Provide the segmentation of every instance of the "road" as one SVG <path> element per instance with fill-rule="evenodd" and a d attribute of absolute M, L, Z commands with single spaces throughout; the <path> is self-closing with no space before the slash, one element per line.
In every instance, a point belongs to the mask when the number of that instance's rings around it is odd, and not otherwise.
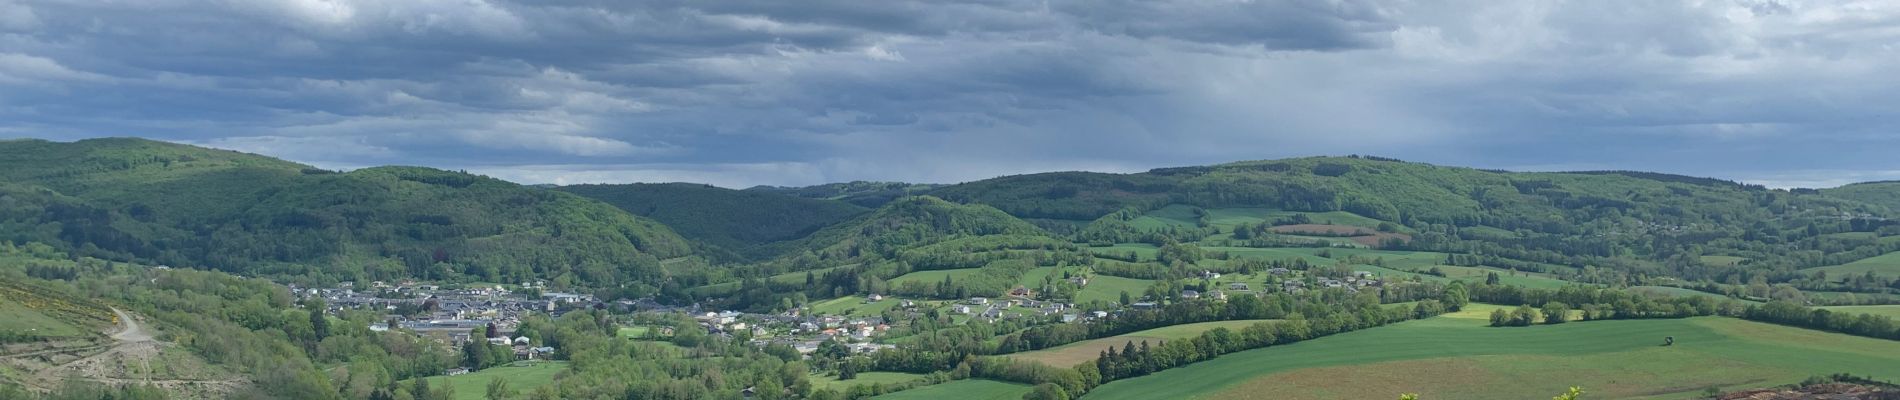
<path fill-rule="evenodd" d="M 112 308 L 112 312 L 117 316 L 122 325 L 120 331 L 110 336 L 118 341 L 131 343 L 153 341 L 155 337 L 137 322 L 137 320 L 127 313 L 117 308 Z"/>

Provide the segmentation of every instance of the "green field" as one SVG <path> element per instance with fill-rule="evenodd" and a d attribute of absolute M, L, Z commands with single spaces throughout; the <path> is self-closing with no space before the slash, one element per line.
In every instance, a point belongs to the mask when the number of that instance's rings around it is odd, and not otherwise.
<path fill-rule="evenodd" d="M 977 379 L 968 379 L 921 387 L 873 397 L 878 400 L 930 400 L 947 399 L 970 400 L 1018 400 L 1031 391 L 1031 386 L 1021 384 Z"/>
<path fill-rule="evenodd" d="M 0 331 L 12 334 L 48 337 L 78 337 L 87 335 L 89 330 L 31 308 L 15 300 L 0 298 L 0 322 Z"/>
<path fill-rule="evenodd" d="M 486 399 L 487 386 L 495 377 L 507 382 L 508 387 L 519 393 L 527 393 L 538 387 L 551 383 L 557 374 L 567 369 L 567 361 L 521 361 L 502 366 L 493 367 L 479 371 L 451 377 L 435 377 L 429 378 L 431 386 L 446 384 L 452 386 L 455 400 L 481 400 Z"/>
<path fill-rule="evenodd" d="M 1235 247 L 1207 247 L 1203 250 L 1227 252 L 1231 258 L 1254 258 L 1266 260 L 1284 260 L 1303 259 L 1313 265 L 1332 265 L 1337 261 L 1327 258 L 1317 256 L 1300 248 L 1257 248 Z"/>
<path fill-rule="evenodd" d="M 1871 272 L 1878 275 L 1889 276 L 1900 276 L 1900 251 L 1856 261 L 1842 265 L 1822 267 L 1803 270 L 1804 273 L 1811 273 L 1815 271 L 1824 271 L 1832 278 L 1837 278 L 1849 275 L 1859 275 Z"/>
<path fill-rule="evenodd" d="M 1731 299 L 1731 298 L 1723 295 L 1682 288 L 1666 286 L 1634 286 L 1624 289 L 1627 291 L 1654 295 L 1658 296 L 1677 297 L 1697 296 L 1706 297 L 1718 300 Z M 1755 303 L 1755 301 L 1740 299 L 1735 300 L 1750 303 Z"/>
<path fill-rule="evenodd" d="M 1172 227 L 1183 228 L 1198 228 L 1198 218 L 1193 212 L 1193 207 L 1189 206 L 1176 204 L 1167 206 L 1157 210 L 1151 211 L 1131 221 L 1131 225 L 1138 229 L 1145 230 L 1158 230 Z"/>
<path fill-rule="evenodd" d="M 1114 303 L 1119 302 L 1120 294 L 1125 291 L 1135 298 L 1139 298 L 1154 281 L 1150 280 L 1118 277 L 1097 274 L 1090 277 L 1088 284 L 1077 293 L 1075 302 L 1082 303 L 1098 300 Z"/>
<path fill-rule="evenodd" d="M 814 388 L 827 388 L 842 392 L 855 385 L 892 384 L 908 382 L 923 378 L 925 375 L 897 372 L 861 372 L 854 379 L 845 381 L 838 380 L 835 375 L 815 374 L 809 378 Z"/>
<path fill-rule="evenodd" d="M 1736 266 L 1748 259 L 1743 257 L 1729 256 L 1701 256 L 1700 258 L 1701 262 L 1708 266 L 1727 267 L 1731 267 Z"/>
<path fill-rule="evenodd" d="M 1162 341 L 1192 338 L 1198 336 L 1206 331 L 1222 327 L 1237 331 L 1251 325 L 1272 320 L 1235 320 L 1176 325 L 1134 332 L 1127 334 L 1078 342 L 1052 348 L 1008 355 L 1009 358 L 1038 362 L 1054 366 L 1067 367 L 1097 358 L 1102 351 L 1109 347 L 1121 347 L 1130 342 L 1137 343 L 1147 341 L 1157 344 Z"/>
<path fill-rule="evenodd" d="M 1900 305 L 1876 305 L 1872 306 L 1839 306 L 1817 307 L 1835 312 L 1845 312 L 1855 314 L 1871 314 L 1889 317 L 1900 321 Z"/>
<path fill-rule="evenodd" d="M 1794 383 L 1810 376 L 1844 372 L 1887 380 L 1900 378 L 1900 342 L 1850 336 L 1718 317 L 1684 319 L 1595 321 L 1517 328 L 1488 328 L 1486 315 L 1492 307 L 1479 306 L 1456 314 L 1348 333 L 1287 345 L 1246 351 L 1142 377 L 1112 382 L 1091 392 L 1085 399 L 1257 398 L 1261 392 L 1285 399 L 1394 398 L 1401 393 L 1418 393 L 1432 399 L 1514 399 L 1547 398 L 1571 386 L 1583 386 L 1593 398 L 1693 398 L 1707 388 L 1738 389 Z M 1677 338 L 1674 346 L 1661 346 L 1665 335 Z"/>
<path fill-rule="evenodd" d="M 943 282 L 946 276 L 959 281 L 979 272 L 980 268 L 963 268 L 961 269 L 935 270 L 911 272 L 890 280 L 893 285 L 905 282 L 913 282 L 936 283 Z"/>
<path fill-rule="evenodd" d="M 1110 254 L 1119 257 L 1130 251 L 1135 252 L 1140 260 L 1144 260 L 1151 261 L 1155 260 L 1158 247 L 1154 245 L 1142 243 L 1125 243 L 1107 247 L 1091 247 L 1089 250 L 1095 254 Z"/>
<path fill-rule="evenodd" d="M 1476 283 L 1481 283 L 1485 281 L 1489 273 L 1498 273 L 1500 284 L 1538 288 L 1551 289 L 1560 288 L 1574 283 L 1554 278 L 1548 274 L 1526 272 L 1520 271 L 1513 274 L 1511 271 L 1487 267 L 1441 266 L 1434 266 L 1414 269 L 1418 271 L 1424 271 L 1435 267 L 1445 273 L 1446 277 Z"/>
<path fill-rule="evenodd" d="M 876 315 L 901 304 L 902 300 L 892 297 L 887 297 L 878 302 L 866 303 L 866 298 L 861 296 L 853 295 L 810 303 L 812 313 L 822 315 L 840 315 L 861 316 Z"/>

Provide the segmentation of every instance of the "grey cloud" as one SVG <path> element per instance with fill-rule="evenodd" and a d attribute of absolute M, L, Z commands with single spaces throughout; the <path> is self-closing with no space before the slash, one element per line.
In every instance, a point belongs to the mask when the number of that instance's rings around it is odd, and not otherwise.
<path fill-rule="evenodd" d="M 1371 153 L 1459 165 L 1597 164 L 1718 175 L 1854 168 L 1896 169 L 1889 159 L 1860 149 L 1890 148 L 1900 126 L 1885 107 L 1900 101 L 1894 77 L 1897 7 L 1809 2 L 1367 2 L 1354 0 L 957 2 L 504 0 L 137 2 L 0 0 L 0 137 L 140 135 L 258 152 L 338 167 L 399 163 L 465 168 L 526 181 L 700 180 L 725 185 L 864 179 L 952 181 L 1052 169 L 1138 170 L 1153 167 L 1317 154 Z"/>

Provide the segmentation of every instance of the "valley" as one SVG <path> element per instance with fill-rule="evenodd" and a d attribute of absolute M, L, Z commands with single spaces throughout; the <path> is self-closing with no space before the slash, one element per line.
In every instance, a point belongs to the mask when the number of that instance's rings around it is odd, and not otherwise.
<path fill-rule="evenodd" d="M 1705 178 L 1628 172 L 1518 173 L 1432 165 L 1361 156 L 1252 161 L 1121 174 L 1063 172 L 1008 176 L 951 185 L 872 183 L 736 190 L 693 184 L 526 186 L 464 172 L 402 166 L 329 171 L 261 156 L 136 139 L 101 139 L 78 142 L 0 141 L 0 340 L 0 395 L 111 394 L 126 398 L 471 399 L 647 398 L 908 399 L 1339 398 L 1509 399 L 1546 397 L 1580 385 L 1594 398 L 1685 399 L 1820 380 L 1866 382 L 1900 380 L 1900 328 L 1899 215 L 1862 186 L 1846 192 L 1774 189 Z"/>

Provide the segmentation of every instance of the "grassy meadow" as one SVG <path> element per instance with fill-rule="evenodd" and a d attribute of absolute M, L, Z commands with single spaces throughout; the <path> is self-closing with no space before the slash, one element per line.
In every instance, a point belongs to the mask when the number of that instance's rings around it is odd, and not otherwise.
<path fill-rule="evenodd" d="M 1022 384 L 976 379 L 954 381 L 896 392 L 874 397 L 877 400 L 922 400 L 945 399 L 972 400 L 1017 400 L 1031 391 L 1031 386 Z"/>
<path fill-rule="evenodd" d="M 1839 306 L 1817 307 L 1835 312 L 1845 312 L 1853 314 L 1870 314 L 1889 317 L 1900 321 L 1900 305 L 1872 305 L 1868 306 Z"/>
<path fill-rule="evenodd" d="M 538 387 L 551 383 L 557 374 L 567 369 L 567 361 L 521 361 L 502 366 L 494 367 L 475 372 L 456 376 L 428 378 L 432 387 L 445 384 L 453 388 L 455 400 L 486 400 L 487 385 L 494 379 L 499 378 L 506 382 L 508 387 L 519 393 L 527 393 Z"/>
<path fill-rule="evenodd" d="M 1424 399 L 1513 399 L 1546 398 L 1571 386 L 1582 386 L 1596 398 L 1693 398 L 1709 388 L 1738 389 L 1793 383 L 1811 376 L 1845 372 L 1887 380 L 1900 378 L 1900 342 L 1866 338 L 1717 317 L 1678 319 L 1595 321 L 1513 328 L 1487 327 L 1489 307 L 1480 305 L 1459 313 L 1285 345 L 1240 352 L 1204 362 L 1107 384 L 1088 394 L 1084 399 L 1225 399 L 1258 398 L 1262 392 L 1284 399 L 1393 398 L 1402 393 L 1420 393 Z M 1675 337 L 1676 345 L 1663 347 L 1663 337 Z"/>
<path fill-rule="evenodd" d="M 809 377 L 814 389 L 831 389 L 843 392 L 855 385 L 894 384 L 908 382 L 923 378 L 923 374 L 918 374 L 895 372 L 861 372 L 853 380 L 838 380 L 836 375 L 824 374 L 814 374 Z"/>
<path fill-rule="evenodd" d="M 1877 275 L 1890 276 L 1900 276 L 1900 251 L 1856 261 L 1841 265 L 1815 268 L 1803 270 L 1804 273 L 1811 273 L 1815 271 L 1824 271 L 1832 278 L 1836 278 L 1851 275 L 1858 275 L 1872 272 Z"/>

